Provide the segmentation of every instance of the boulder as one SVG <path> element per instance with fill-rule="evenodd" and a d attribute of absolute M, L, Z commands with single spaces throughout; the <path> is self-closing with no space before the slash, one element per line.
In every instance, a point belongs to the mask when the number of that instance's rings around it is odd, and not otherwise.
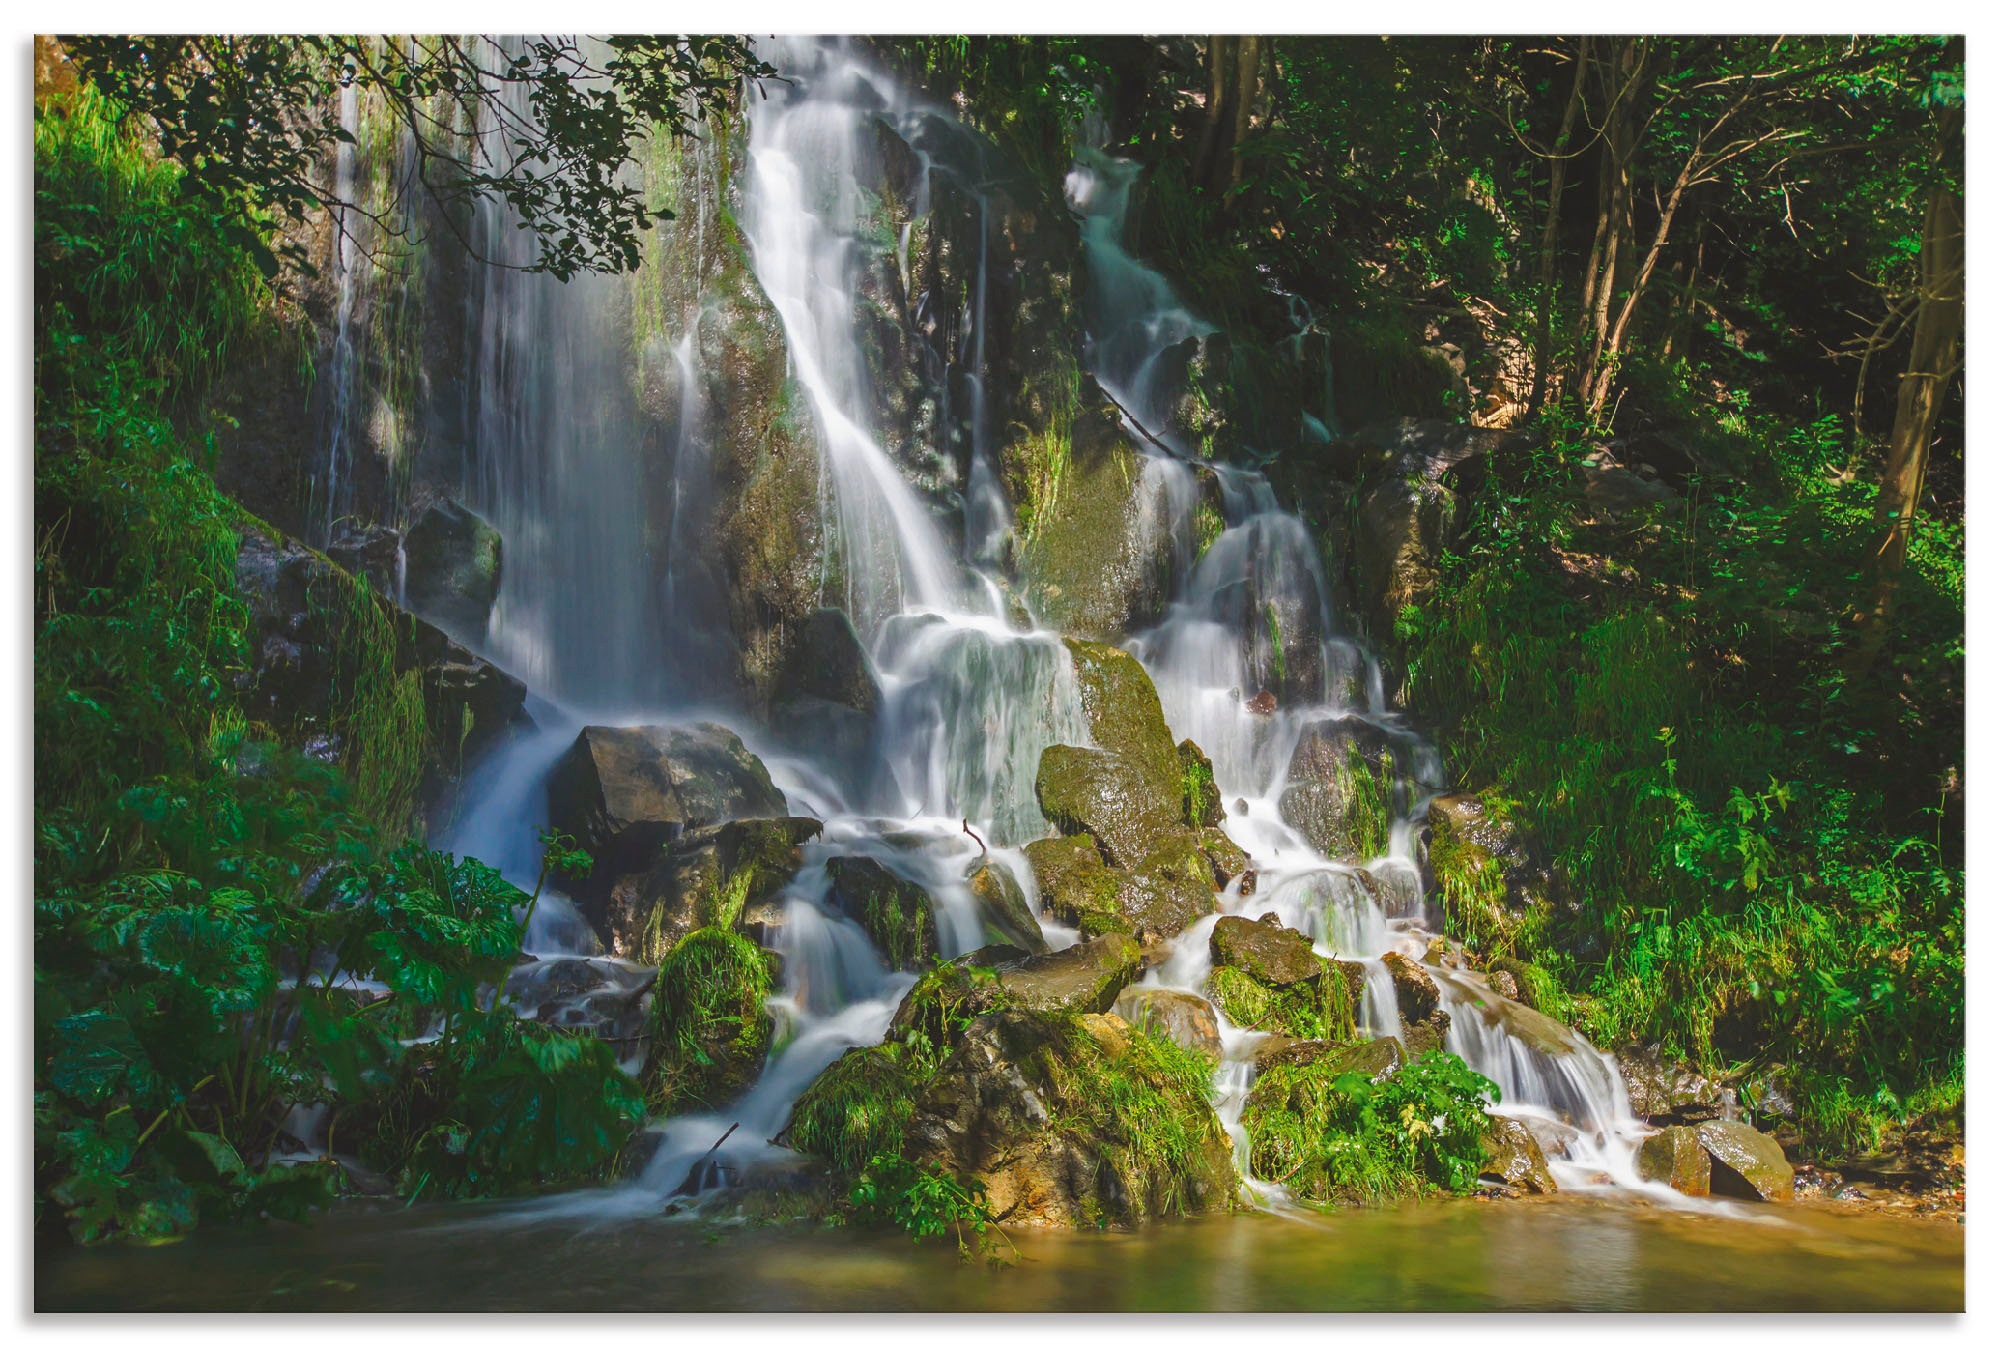
<path fill-rule="evenodd" d="M 647 1008 L 654 977 L 651 969 L 617 959 L 557 956 L 530 959 L 512 968 L 503 987 L 517 1012 L 542 1024 L 587 1033 L 614 1044 L 622 1054 L 639 1049 L 648 1039 Z"/>
<path fill-rule="evenodd" d="M 1648 478 L 1619 465 L 1607 451 L 1600 449 L 1593 452 L 1577 465 L 1576 472 L 1587 503 L 1594 515 L 1610 519 L 1653 506 L 1669 506 L 1678 509 L 1680 494 L 1664 481 Z"/>
<path fill-rule="evenodd" d="M 1256 1048 L 1253 1061 L 1260 1074 L 1282 1065 L 1302 1066 L 1329 1061 L 1336 1075 L 1353 1070 L 1375 1082 L 1385 1078 L 1408 1061 L 1408 1052 L 1394 1037 L 1384 1036 L 1357 1043 L 1339 1043 L 1322 1039 L 1301 1039 L 1273 1033 Z"/>
<path fill-rule="evenodd" d="M 1389 827 L 1399 790 L 1396 739 L 1392 733 L 1356 715 L 1318 720 L 1304 729 L 1294 749 L 1280 803 L 1280 815 L 1323 855 L 1355 863 L 1382 853 L 1387 847 Z"/>
<path fill-rule="evenodd" d="M 1203 827 L 1196 837 L 1196 845 L 1209 863 L 1216 887 L 1221 889 L 1237 876 L 1244 874 L 1251 869 L 1251 858 L 1218 826 Z M 1243 891 L 1246 897 L 1254 893 L 1255 885 L 1252 875 Z"/>
<path fill-rule="evenodd" d="M 1664 1183 L 1685 1194 L 1704 1198 L 1711 1192 L 1711 1158 L 1692 1127 L 1672 1126 L 1644 1138 L 1636 1158 L 1638 1176 L 1648 1181 Z"/>
<path fill-rule="evenodd" d="M 1693 1132 L 1713 1160 L 1710 1177 L 1711 1190 L 1717 1195 L 1773 1202 L 1793 1199 L 1793 1170 L 1778 1142 L 1744 1123 L 1716 1120 L 1697 1124 Z"/>
<path fill-rule="evenodd" d="M 1137 865 L 1179 826 L 1175 810 L 1177 795 L 1164 795 L 1144 764 L 1116 751 L 1056 744 L 1044 750 L 1036 777 L 1036 797 L 1046 818 L 1065 836 L 1089 836 L 1111 865 L 1128 868 Z"/>
<path fill-rule="evenodd" d="M 484 633 L 499 588 L 502 559 L 502 536 L 486 520 L 454 501 L 442 501 L 429 506 L 410 526 L 404 538 L 404 598 L 413 609 L 450 629 L 476 636 Z"/>
<path fill-rule="evenodd" d="M 1425 816 L 1425 859 L 1432 885 L 1453 915 L 1455 930 L 1476 948 L 1499 949 L 1520 945 L 1522 928 L 1533 924 L 1530 918 L 1549 911 L 1553 888 L 1549 871 L 1540 863 L 1526 839 L 1508 818 L 1506 802 L 1464 792 L 1433 796 Z"/>
<path fill-rule="evenodd" d="M 1556 1192 L 1557 1185 L 1548 1167 L 1544 1152 L 1528 1127 L 1516 1119 L 1492 1116 L 1481 1139 L 1482 1163 L 1479 1177 L 1521 1192 L 1544 1194 Z"/>
<path fill-rule="evenodd" d="M 343 522 L 325 548 L 327 558 L 353 575 L 365 577 L 378 594 L 394 599 L 399 595 L 399 553 L 402 547 L 402 534 L 394 529 L 377 523 L 359 527 Z"/>
<path fill-rule="evenodd" d="M 892 968 L 909 971 L 926 967 L 938 950 L 936 926 L 929 893 L 922 886 L 900 876 L 869 856 L 838 856 L 826 862 L 830 904 L 861 926 Z"/>
<path fill-rule="evenodd" d="M 1688 1124 L 1717 1119 L 1734 1119 L 1737 1110 L 1733 1091 L 1693 1071 L 1664 1062 L 1658 1044 L 1642 1048 L 1626 1048 L 1613 1055 L 1626 1085 L 1634 1115 L 1657 1126 Z"/>
<path fill-rule="evenodd" d="M 1077 639 L 1066 639 L 1085 717 L 1096 745 L 1131 759 L 1164 796 L 1176 798 L 1180 758 L 1166 723 L 1157 692 L 1143 666 L 1132 654 L 1116 647 Z"/>
<path fill-rule="evenodd" d="M 657 966 L 680 939 L 701 926 L 729 926 L 768 946 L 782 918 L 779 894 L 801 866 L 803 845 L 820 835 L 822 824 L 815 818 L 741 819 L 687 828 L 669 844 L 663 857 L 650 869 L 616 878 L 599 904 L 590 885 L 579 885 L 579 905 L 615 955 Z"/>
<path fill-rule="evenodd" d="M 1082 931 L 1087 936 L 1130 929 L 1119 900 L 1123 878 L 1107 866 L 1095 844 L 1085 835 L 1038 840 L 1022 849 L 1031 866 L 1046 910 L 1057 919 Z"/>
<path fill-rule="evenodd" d="M 1038 840 L 1024 848 L 1049 913 L 1090 935 L 1113 931 L 1136 935 L 1171 936 L 1214 910 L 1219 887 L 1214 878 L 1215 866 L 1201 846 L 1200 835 L 1182 830 L 1167 833 L 1162 843 L 1128 870 L 1110 867 L 1087 835 Z"/>
<path fill-rule="evenodd" d="M 1316 955 L 1310 938 L 1281 924 L 1273 913 L 1256 922 L 1240 916 L 1225 916 L 1217 920 L 1211 934 L 1209 946 L 1212 963 L 1218 967 L 1235 967 L 1267 986 L 1282 987 L 1321 976 L 1326 970 L 1325 961 Z"/>
<path fill-rule="evenodd" d="M 984 935 L 989 941 L 1016 946 L 1028 953 L 1047 953 L 1047 941 L 1019 883 L 1008 868 L 988 858 L 977 863 L 967 879 L 967 885 L 979 907 Z"/>
<path fill-rule="evenodd" d="M 598 861 L 599 872 L 628 873 L 645 865 L 685 827 L 724 820 L 781 816 L 788 812 L 783 794 L 773 785 L 762 763 L 725 727 L 706 723 L 687 726 L 586 727 L 553 769 L 548 785 L 551 824 L 575 837 Z"/>
<path fill-rule="evenodd" d="M 1383 963 L 1388 967 L 1395 990 L 1398 1013 L 1402 1021 L 1405 1041 L 1412 1055 L 1419 1055 L 1445 1047 L 1451 1016 L 1443 1007 L 1436 982 L 1420 964 L 1399 952 L 1392 951 L 1383 956 Z M 1496 997 L 1500 1005 L 1513 1005 Z"/>
<path fill-rule="evenodd" d="M 1150 1025 L 1174 1041 L 1214 1062 L 1220 1062 L 1222 1050 L 1218 1023 L 1213 1008 L 1199 996 L 1179 990 L 1131 986 L 1121 990 L 1110 1011 L 1135 1026 Z"/>
<path fill-rule="evenodd" d="M 1131 1226 L 1160 1215 L 1227 1210 L 1238 1187 L 1229 1142 L 1208 1102 L 1206 1087 L 1162 1069 L 1120 1018 L 1107 1015 L 1050 1016 L 1003 1009 L 974 1019 L 957 1046 L 916 1097 L 905 1157 L 980 1181 L 993 1211 L 1006 1224 L 1074 1227 Z"/>
<path fill-rule="evenodd" d="M 1036 956 L 998 968 L 999 986 L 1016 1005 L 1032 1011 L 1102 1014 L 1110 1010 L 1120 992 L 1140 974 L 1140 951 L 1137 942 L 1120 933 L 1107 933 L 1060 951 Z"/>
<path fill-rule="evenodd" d="M 666 1113 L 717 1108 L 744 1093 L 761 1071 L 770 1043 L 774 1023 L 765 1003 L 772 985 L 774 958 L 734 931 L 707 926 L 690 934 L 673 948 L 659 968 L 653 997 L 651 1045 L 645 1073 L 651 1107 Z"/>

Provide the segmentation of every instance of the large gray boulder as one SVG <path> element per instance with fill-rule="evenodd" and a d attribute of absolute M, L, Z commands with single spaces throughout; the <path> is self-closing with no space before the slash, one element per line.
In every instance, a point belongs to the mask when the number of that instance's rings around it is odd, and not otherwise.
<path fill-rule="evenodd" d="M 829 901 L 838 910 L 860 925 L 891 967 L 907 971 L 924 968 L 938 951 L 937 930 L 929 893 L 921 885 L 900 876 L 871 856 L 841 856 L 828 859 Z"/>
<path fill-rule="evenodd" d="M 737 820 L 685 828 L 649 869 L 614 877 L 607 888 L 582 883 L 574 897 L 613 955 L 657 966 L 684 936 L 703 926 L 732 926 L 760 944 L 770 946 L 782 921 L 782 891 L 801 865 L 803 845 L 820 835 L 822 825 L 818 819 L 785 817 Z"/>
<path fill-rule="evenodd" d="M 1280 798 L 1280 815 L 1318 850 L 1332 858 L 1353 862 L 1376 856 L 1386 848 L 1391 821 L 1401 796 L 1398 736 L 1391 731 L 1358 716 L 1338 716 L 1312 722 L 1301 733 L 1288 768 L 1287 784 Z"/>
<path fill-rule="evenodd" d="M 626 873 L 643 868 L 686 827 L 732 819 L 780 817 L 789 812 L 783 794 L 773 785 L 765 768 L 733 732 L 719 725 L 705 723 L 685 726 L 586 727 L 555 767 L 548 781 L 552 825 L 576 838 L 598 860 L 598 874 Z"/>
<path fill-rule="evenodd" d="M 487 521 L 455 501 L 442 501 L 429 506 L 412 524 L 402 540 L 405 562 L 404 594 L 411 607 L 448 628 L 475 637 L 484 632 L 499 589 L 502 559 L 502 537 Z"/>
<path fill-rule="evenodd" d="M 1770 1202 L 1791 1201 L 1794 1195 L 1794 1171 L 1778 1142 L 1744 1123 L 1716 1120 L 1697 1124 L 1693 1132 L 1713 1162 L 1710 1174 L 1711 1189 L 1716 1195 Z"/>

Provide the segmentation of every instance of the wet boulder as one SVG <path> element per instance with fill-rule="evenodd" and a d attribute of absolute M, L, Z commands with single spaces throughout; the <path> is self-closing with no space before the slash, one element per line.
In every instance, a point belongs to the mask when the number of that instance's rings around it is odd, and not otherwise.
<path fill-rule="evenodd" d="M 1110 1011 L 1136 1027 L 1151 1026 L 1183 1047 L 1200 1054 L 1212 1062 L 1220 1061 L 1222 1049 L 1218 1023 L 1213 1009 L 1207 1001 L 1191 993 L 1170 989 L 1131 986 L 1121 990 Z"/>
<path fill-rule="evenodd" d="M 508 975 L 504 989 L 518 1013 L 554 1027 L 587 1033 L 612 1043 L 622 1055 L 636 1051 L 648 1041 L 647 1009 L 654 978 L 654 970 L 619 959 L 579 957 L 542 957 L 518 964 Z"/>
<path fill-rule="evenodd" d="M 649 870 L 617 877 L 599 903 L 591 886 L 578 885 L 580 906 L 615 955 L 656 966 L 682 937 L 702 926 L 730 926 L 768 946 L 780 920 L 778 895 L 800 868 L 803 845 L 821 834 L 819 819 L 786 817 L 736 820 L 684 829 Z"/>
<path fill-rule="evenodd" d="M 706 723 L 687 726 L 586 727 L 553 769 L 548 785 L 551 821 L 555 827 L 575 837 L 597 859 L 602 873 L 626 873 L 643 867 L 685 827 L 730 819 L 779 817 L 789 812 L 783 794 L 773 785 L 762 763 L 725 727 Z"/>
<path fill-rule="evenodd" d="M 866 652 L 846 614 L 836 608 L 818 608 L 790 628 L 791 645 L 779 666 L 771 695 L 770 723 L 775 733 L 787 742 L 811 749 L 823 759 L 851 771 L 871 757 L 882 701 L 881 690 Z"/>
<path fill-rule="evenodd" d="M 1282 926 L 1272 914 L 1257 922 L 1231 915 L 1219 919 L 1211 935 L 1210 952 L 1214 968 L 1204 990 L 1236 1026 L 1310 1040 L 1345 1040 L 1353 1033 L 1354 1013 L 1347 978 L 1328 960 L 1315 955 L 1310 938 Z"/>
<path fill-rule="evenodd" d="M 1220 824 L 1224 817 L 1221 796 L 1215 781 L 1213 765 L 1201 748 L 1191 739 L 1184 739 L 1175 747 L 1181 775 L 1181 808 L 1183 821 L 1190 827 L 1209 828 Z"/>
<path fill-rule="evenodd" d="M 1542 1148 L 1528 1127 L 1516 1119 L 1492 1116 L 1481 1139 L 1482 1159 L 1479 1177 L 1519 1192 L 1542 1194 L 1555 1192 L 1557 1188 Z"/>
<path fill-rule="evenodd" d="M 1059 423 L 1035 436 L 1010 429 L 1000 452 L 1008 477 L 1029 487 L 1020 499 L 1031 521 L 1019 560 L 1025 595 L 1049 627 L 1093 640 L 1112 641 L 1153 624 L 1164 613 L 1173 576 L 1176 500 L 1166 479 L 1170 471 L 1137 450 L 1122 431 L 1117 413 L 1086 380 L 1082 405 L 1074 405 L 1066 433 Z"/>
<path fill-rule="evenodd" d="M 1449 1013 L 1443 1008 L 1441 995 L 1434 979 L 1418 962 L 1399 952 L 1392 951 L 1383 956 L 1382 962 L 1388 967 L 1395 990 L 1398 1013 L 1403 1023 L 1405 1038 L 1414 1056 L 1444 1046 L 1450 1022 Z"/>
<path fill-rule="evenodd" d="M 1163 795 L 1176 798 L 1180 760 L 1152 680 L 1135 656 L 1114 646 L 1076 639 L 1066 639 L 1085 717 L 1096 745 L 1131 759 Z"/>
<path fill-rule="evenodd" d="M 1637 1172 L 1642 1179 L 1666 1184 L 1688 1196 L 1707 1197 L 1711 1190 L 1711 1158 L 1692 1128 L 1673 1125 L 1645 1138 L 1640 1147 L 1636 1159 Z"/>
<path fill-rule="evenodd" d="M 902 877 L 874 858 L 862 856 L 839 856 L 826 861 L 831 906 L 859 924 L 892 968 L 908 971 L 925 967 L 938 951 L 937 932 L 929 892 L 920 885 Z"/>
<path fill-rule="evenodd" d="M 1107 933 L 1056 952 L 1036 956 L 998 968 L 998 985 L 1015 1005 L 1030 1011 L 1101 1014 L 1110 1010 L 1120 992 L 1139 975 L 1141 959 L 1138 942 L 1120 933 Z"/>
<path fill-rule="evenodd" d="M 1129 870 L 1110 866 L 1087 835 L 1040 840 L 1023 848 L 1050 914 L 1090 935 L 1113 931 L 1139 936 L 1169 937 L 1214 910 L 1218 889 L 1214 863 L 1202 848 L 1199 835 L 1176 829 Z"/>
<path fill-rule="evenodd" d="M 1552 888 L 1550 875 L 1511 818 L 1505 801 L 1465 792 L 1434 796 L 1425 814 L 1426 863 L 1433 886 L 1455 914 L 1468 942 L 1479 948 L 1506 948 L 1517 943 L 1522 927 L 1550 908 Z"/>
<path fill-rule="evenodd" d="M 1036 779 L 1036 796 L 1045 817 L 1065 836 L 1087 835 L 1113 866 L 1129 867 L 1138 864 L 1178 825 L 1173 796 L 1162 796 L 1144 765 L 1122 754 L 1102 749 L 1056 744 L 1043 751 Z"/>
<path fill-rule="evenodd" d="M 1694 1134 L 1713 1161 L 1710 1173 L 1710 1189 L 1716 1195 L 1771 1202 L 1790 1201 L 1794 1195 L 1793 1170 L 1778 1142 L 1744 1123 L 1716 1120 L 1696 1124 Z"/>
<path fill-rule="evenodd" d="M 1209 1104 L 1206 1074 L 1185 1072 L 1161 1056 L 1162 1046 L 1111 1015 L 1057 1016 L 1002 1009 L 973 1021 L 955 1049 L 917 1095 L 905 1157 L 981 1181 L 995 1215 L 1006 1224 L 1084 1228 L 1107 1224 L 1130 1226 L 1164 1214 L 1192 1214 L 1229 1209 L 1237 1186 L 1229 1141 Z"/>
<path fill-rule="evenodd" d="M 1020 884 L 1007 867 L 988 858 L 978 862 L 967 878 L 967 884 L 979 909 L 984 936 L 990 942 L 1014 945 L 1029 953 L 1047 953 L 1047 943 Z"/>
<path fill-rule="evenodd" d="M 1614 1054 L 1617 1067 L 1627 1087 L 1633 1115 L 1655 1125 L 1691 1124 L 1716 1119 L 1734 1119 L 1737 1110 L 1733 1091 L 1702 1075 L 1664 1060 L 1658 1044 L 1642 1048 L 1626 1048 Z"/>
<path fill-rule="evenodd" d="M 1301 1039 L 1273 1033 L 1256 1048 L 1253 1061 L 1260 1074 L 1282 1066 L 1307 1066 L 1327 1062 L 1335 1075 L 1353 1071 L 1373 1081 L 1380 1081 L 1401 1067 L 1408 1059 L 1408 1052 L 1396 1038 L 1383 1036 L 1360 1042 L 1337 1042 L 1325 1039 Z"/>
<path fill-rule="evenodd" d="M 502 560 L 502 536 L 485 520 L 455 501 L 441 501 L 430 506 L 412 523 L 402 542 L 405 560 L 404 595 L 411 608 L 448 628 L 475 636 L 484 633 L 499 588 Z"/>
<path fill-rule="evenodd" d="M 1336 859 L 1357 862 L 1382 853 L 1387 848 L 1389 829 L 1401 792 L 1396 735 L 1355 715 L 1318 720 L 1301 733 L 1287 771 L 1287 783 L 1280 797 L 1280 815 L 1322 853 Z"/>
<path fill-rule="evenodd" d="M 377 593 L 394 599 L 398 593 L 399 552 L 402 546 L 402 533 L 379 523 L 360 526 L 345 524 L 340 527 L 325 548 L 327 558 L 353 575 L 366 578 Z"/>
<path fill-rule="evenodd" d="M 1046 909 L 1052 916 L 1090 936 L 1110 931 L 1130 931 L 1118 899 L 1122 883 L 1120 875 L 1108 867 L 1093 841 L 1086 835 L 1042 839 L 1023 847 L 1023 854 L 1030 863 Z"/>

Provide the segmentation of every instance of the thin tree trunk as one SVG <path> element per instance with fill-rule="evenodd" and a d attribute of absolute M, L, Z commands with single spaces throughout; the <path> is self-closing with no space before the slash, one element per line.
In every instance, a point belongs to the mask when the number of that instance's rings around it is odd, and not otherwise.
<path fill-rule="evenodd" d="M 1614 380 L 1617 362 L 1641 298 L 1655 270 L 1668 238 L 1677 209 L 1685 194 L 1696 160 L 1692 155 L 1675 182 L 1663 207 L 1648 253 L 1628 288 L 1617 318 L 1607 333 L 1602 344 L 1593 357 L 1594 385 L 1589 392 L 1588 409 L 1593 421 L 1601 412 Z"/>
<path fill-rule="evenodd" d="M 1538 290 L 1540 298 L 1535 342 L 1533 382 L 1528 404 L 1530 416 L 1540 407 L 1547 392 L 1561 202 L 1565 183 L 1568 149 L 1576 119 L 1581 107 L 1587 66 L 1587 37 L 1579 40 L 1575 75 L 1551 162 L 1548 207 L 1541 243 Z"/>
<path fill-rule="evenodd" d="M 1922 491 L 1935 424 L 1950 381 L 1959 367 L 1959 347 L 1963 329 L 1965 264 L 1962 201 L 1950 187 L 1934 188 L 1927 209 L 1919 259 L 1920 297 L 1909 362 L 1899 386 L 1897 408 L 1875 514 L 1877 541 L 1872 557 L 1876 583 L 1861 621 L 1855 664 L 1863 668 L 1871 665 L 1885 643 L 1900 574 L 1907 559 L 1910 533 Z"/>

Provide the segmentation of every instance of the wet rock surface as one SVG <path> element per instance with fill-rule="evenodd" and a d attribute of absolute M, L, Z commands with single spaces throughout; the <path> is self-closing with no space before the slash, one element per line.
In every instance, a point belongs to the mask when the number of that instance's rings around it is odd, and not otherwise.
<path fill-rule="evenodd" d="M 1036 1011 L 1101 1014 L 1110 1011 L 1120 992 L 1140 974 L 1140 950 L 1136 941 L 1114 931 L 1065 949 L 999 967 L 999 984 L 1009 998 L 1024 1009 Z"/>
<path fill-rule="evenodd" d="M 925 967 L 938 950 L 936 925 L 930 895 L 922 886 L 895 873 L 876 859 L 860 856 L 839 856 L 826 861 L 831 905 L 860 925 L 892 968 L 908 971 Z"/>
<path fill-rule="evenodd" d="M 484 632 L 501 583 L 502 537 L 487 521 L 457 502 L 443 501 L 429 506 L 410 526 L 402 542 L 405 560 L 404 592 L 410 607 L 450 629 L 475 637 Z"/>
<path fill-rule="evenodd" d="M 1110 1011 L 1135 1026 L 1152 1026 L 1182 1046 L 1197 1052 L 1212 1061 L 1220 1061 L 1222 1053 L 1220 1034 L 1215 1012 L 1208 1002 L 1194 994 L 1166 988 L 1127 987 L 1119 993 Z"/>
<path fill-rule="evenodd" d="M 1235 967 L 1264 984 L 1280 988 L 1323 975 L 1326 963 L 1314 953 L 1311 938 L 1284 926 L 1270 913 L 1268 919 L 1255 921 L 1238 916 L 1219 917 L 1211 933 L 1209 945 L 1212 963 L 1219 967 Z"/>
<path fill-rule="evenodd" d="M 1534 1194 L 1545 1194 L 1557 1191 L 1557 1185 L 1550 1171 L 1542 1148 L 1528 1127 L 1516 1119 L 1495 1116 L 1489 1120 L 1487 1131 L 1481 1139 L 1482 1155 L 1481 1179 L 1501 1184 L 1515 1191 Z"/>
<path fill-rule="evenodd" d="M 1641 1144 L 1636 1161 L 1638 1174 L 1648 1181 L 1665 1183 L 1688 1196 L 1707 1197 L 1711 1189 L 1711 1158 L 1692 1128 L 1673 1126 L 1647 1137 Z"/>
<path fill-rule="evenodd" d="M 657 965 L 678 940 L 701 926 L 734 926 L 760 944 L 770 945 L 782 919 L 781 891 L 801 866 L 803 844 L 819 836 L 823 825 L 814 818 L 739 819 L 686 829 L 669 844 L 660 860 L 648 869 L 613 879 L 600 904 L 593 897 L 594 891 L 579 885 L 579 905 L 615 955 Z"/>
<path fill-rule="evenodd" d="M 1019 882 L 1007 867 L 990 860 L 983 860 L 976 865 L 967 879 L 967 885 L 979 907 L 984 935 L 989 942 L 1015 945 L 1028 953 L 1047 953 L 1047 942 Z"/>
<path fill-rule="evenodd" d="M 1368 721 L 1352 715 L 1318 721 L 1302 731 L 1287 771 L 1287 785 L 1280 798 L 1280 815 L 1318 850 L 1334 859 L 1356 862 L 1380 853 L 1386 846 L 1390 819 L 1399 791 L 1400 770 L 1396 735 Z"/>
<path fill-rule="evenodd" d="M 1737 1110 L 1734 1091 L 1698 1073 L 1664 1061 L 1658 1044 L 1643 1048 L 1626 1048 L 1613 1055 L 1626 1086 L 1634 1116 L 1658 1126 L 1693 1123 L 1715 1119 L 1734 1120 Z"/>
<path fill-rule="evenodd" d="M 599 869 L 625 873 L 652 858 L 686 826 L 739 818 L 768 818 L 787 814 L 786 802 L 761 763 L 733 732 L 713 723 L 687 726 L 586 727 L 555 767 L 549 781 L 550 818 L 555 827 L 573 836 L 598 859 Z"/>
<path fill-rule="evenodd" d="M 1742 1123 L 1716 1120 L 1697 1124 L 1693 1130 L 1698 1141 L 1711 1157 L 1710 1188 L 1717 1195 L 1775 1202 L 1793 1199 L 1793 1169 L 1776 1140 Z"/>

